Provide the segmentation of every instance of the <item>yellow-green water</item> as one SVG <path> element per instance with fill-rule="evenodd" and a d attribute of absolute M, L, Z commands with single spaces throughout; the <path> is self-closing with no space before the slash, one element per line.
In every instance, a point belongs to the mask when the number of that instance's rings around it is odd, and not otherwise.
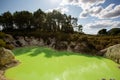
<path fill-rule="evenodd" d="M 120 80 L 120 69 L 118 69 L 118 64 L 117 64 L 110 60 L 100 57 L 95 57 L 84 55 L 80 55 L 76 53 L 68 52 L 62 51 L 64 52 L 59 52 L 48 48 L 36 47 L 22 47 L 24 48 L 19 48 L 14 50 L 13 52 L 15 53 L 17 59 L 21 62 L 18 66 L 8 69 L 5 74 L 8 79 L 13 80 L 101 80 L 104 78 L 107 80 L 113 79 L 118 80 Z"/>

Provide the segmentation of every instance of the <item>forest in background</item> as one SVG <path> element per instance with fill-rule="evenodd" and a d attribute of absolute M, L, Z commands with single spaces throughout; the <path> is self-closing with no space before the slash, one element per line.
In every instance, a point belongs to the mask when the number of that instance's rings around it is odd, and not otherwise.
<path fill-rule="evenodd" d="M 3 28 L 2 29 L 3 32 L 15 32 L 15 31 L 19 32 L 23 31 L 21 32 L 25 32 L 27 33 L 36 31 L 43 32 L 59 32 L 72 33 L 74 32 L 74 28 L 78 28 L 78 31 L 81 32 L 82 32 L 82 25 L 78 25 L 77 23 L 78 19 L 74 17 L 73 17 L 70 15 L 63 14 L 56 10 L 54 10 L 51 12 L 46 13 L 44 12 L 40 9 L 38 9 L 38 10 L 33 13 L 32 13 L 28 11 L 19 11 L 19 12 L 17 11 L 12 14 L 9 11 L 4 13 L 0 15 L 0 26 L 1 24 Z"/>

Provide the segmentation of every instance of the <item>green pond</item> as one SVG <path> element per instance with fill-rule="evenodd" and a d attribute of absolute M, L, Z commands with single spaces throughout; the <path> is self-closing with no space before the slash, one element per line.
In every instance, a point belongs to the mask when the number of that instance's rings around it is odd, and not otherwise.
<path fill-rule="evenodd" d="M 56 51 L 52 49 L 43 47 L 24 47 L 22 48 L 18 48 L 14 50 L 13 51 L 16 56 L 16 59 L 20 61 L 21 62 L 18 66 L 8 69 L 5 74 L 8 79 L 11 80 L 101 80 L 104 78 L 107 80 L 113 79 L 118 80 L 120 80 L 120 69 L 118 68 L 118 64 L 117 64 L 112 61 L 111 60 L 100 57 L 96 57 L 84 55 L 81 55 L 77 53 L 68 52 L 64 51 Z"/>

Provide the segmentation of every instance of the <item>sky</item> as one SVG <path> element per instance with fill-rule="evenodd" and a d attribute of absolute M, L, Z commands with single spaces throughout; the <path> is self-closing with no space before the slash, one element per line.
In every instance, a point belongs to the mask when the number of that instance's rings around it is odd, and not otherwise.
<path fill-rule="evenodd" d="M 104 28 L 108 30 L 112 28 L 120 28 L 120 0 L 0 0 L 0 14 L 4 14 L 2 13 L 9 11 L 12 13 L 14 13 L 16 11 L 21 11 L 26 10 L 32 12 L 33 12 L 39 9 L 39 8 L 46 12 L 47 12 L 51 11 L 55 9 L 55 10 L 59 10 L 60 12 L 64 14 L 65 13 L 69 15 L 71 15 L 78 18 L 78 24 L 81 24 L 83 27 L 83 32 L 87 34 L 97 34 L 98 31 Z"/>

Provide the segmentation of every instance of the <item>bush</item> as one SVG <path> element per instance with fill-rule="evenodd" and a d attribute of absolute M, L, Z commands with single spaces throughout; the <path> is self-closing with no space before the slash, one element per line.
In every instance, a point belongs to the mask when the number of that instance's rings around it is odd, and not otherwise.
<path fill-rule="evenodd" d="M 95 45 L 96 50 L 100 51 L 101 50 L 105 48 L 102 44 L 100 45 Z"/>
<path fill-rule="evenodd" d="M 5 47 L 6 43 L 6 42 L 1 39 L 0 40 L 0 47 Z"/>
<path fill-rule="evenodd" d="M 87 36 L 81 36 L 78 38 L 78 42 L 88 42 L 88 40 Z"/>
<path fill-rule="evenodd" d="M 102 29 L 98 31 L 98 35 L 106 35 L 107 33 L 107 29 Z"/>
<path fill-rule="evenodd" d="M 61 33 L 57 33 L 57 37 L 56 35 L 57 41 L 70 41 L 71 39 L 70 38 L 70 34 L 59 32 Z"/>
<path fill-rule="evenodd" d="M 0 33 L 0 38 L 3 38 L 7 35 L 5 33 L 1 32 Z"/>
<path fill-rule="evenodd" d="M 74 34 L 69 37 L 71 37 L 71 41 L 77 41 L 79 37 L 79 34 Z"/>
<path fill-rule="evenodd" d="M 8 49 L 12 50 L 13 48 L 14 50 L 14 46 L 10 44 L 6 44 L 5 48 Z"/>
<path fill-rule="evenodd" d="M 120 28 L 112 28 L 112 29 L 108 31 L 108 35 L 116 35 L 120 34 Z"/>

